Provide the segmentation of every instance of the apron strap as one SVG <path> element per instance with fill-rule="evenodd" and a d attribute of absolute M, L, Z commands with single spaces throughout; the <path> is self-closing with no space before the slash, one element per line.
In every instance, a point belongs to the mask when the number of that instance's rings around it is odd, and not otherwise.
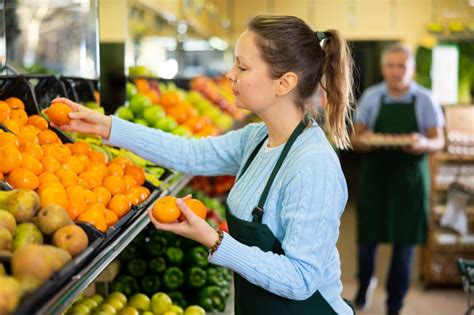
<path fill-rule="evenodd" d="M 246 162 L 241 172 L 236 181 L 244 174 L 254 159 L 257 154 L 258 154 L 259 150 L 265 141 L 268 137 L 268 134 L 264 136 L 264 137 L 257 145 L 252 152 Z"/>
<path fill-rule="evenodd" d="M 264 211 L 263 208 L 274 180 L 292 146 L 296 140 L 299 135 L 303 132 L 307 125 L 306 120 L 307 122 L 306 116 L 298 125 L 293 132 L 290 137 L 288 141 L 285 145 L 271 174 L 263 191 L 257 206 L 252 210 L 253 222 L 261 223 Z"/>

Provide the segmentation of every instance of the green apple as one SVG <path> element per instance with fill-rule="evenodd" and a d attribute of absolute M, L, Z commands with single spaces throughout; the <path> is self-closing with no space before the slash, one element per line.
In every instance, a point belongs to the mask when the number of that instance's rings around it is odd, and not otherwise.
<path fill-rule="evenodd" d="M 146 311 L 149 309 L 150 305 L 150 298 L 146 295 L 142 293 L 137 293 L 130 298 L 128 305 L 133 307 L 141 311 Z"/>
<path fill-rule="evenodd" d="M 108 295 L 107 299 L 116 299 L 120 301 L 124 304 L 127 304 L 127 297 L 121 292 L 113 292 Z"/>
<path fill-rule="evenodd" d="M 166 294 L 162 292 L 157 292 L 159 293 L 154 294 L 151 299 L 151 311 L 156 314 L 160 314 L 165 312 L 169 310 L 172 304 L 172 301 L 170 297 Z"/>
<path fill-rule="evenodd" d="M 175 312 L 171 311 L 167 311 L 163 313 L 160 314 L 163 315 L 179 315 Z"/>
<path fill-rule="evenodd" d="M 184 312 L 184 315 L 206 315 L 206 311 L 201 307 L 197 305 L 194 305 L 187 307 Z"/>
<path fill-rule="evenodd" d="M 121 106 L 116 110 L 115 115 L 122 119 L 130 121 L 133 121 L 134 117 L 134 113 L 131 109 L 131 108 L 125 106 Z"/>
<path fill-rule="evenodd" d="M 158 121 L 166 116 L 164 109 L 161 106 L 157 105 L 151 105 L 153 106 L 146 107 L 143 111 L 143 119 L 145 119 L 149 125 L 155 125 Z"/>
<path fill-rule="evenodd" d="M 132 97 L 130 101 L 129 105 L 131 109 L 137 117 L 141 117 L 142 115 L 143 110 L 147 107 L 152 105 L 152 103 L 151 99 L 147 96 L 141 94 L 137 94 Z"/>
<path fill-rule="evenodd" d="M 182 308 L 177 305 L 172 305 L 170 309 L 170 311 L 174 312 L 178 315 L 183 315 L 184 312 Z"/>
<path fill-rule="evenodd" d="M 81 315 L 85 314 L 89 314 L 90 312 L 90 308 L 87 306 L 83 304 L 77 304 L 72 308 L 70 312 L 73 314 Z"/>
<path fill-rule="evenodd" d="M 148 126 L 148 124 L 146 120 L 141 118 L 137 118 L 139 119 L 135 119 L 134 122 L 134 123 L 139 124 L 144 126 Z"/>
<path fill-rule="evenodd" d="M 91 298 L 86 298 L 81 301 L 80 304 L 85 305 L 90 309 L 88 310 L 90 310 L 98 306 L 98 302 Z"/>
<path fill-rule="evenodd" d="M 133 83 L 129 82 L 127 82 L 126 87 L 127 98 L 130 99 L 135 95 L 136 95 L 138 91 L 136 87 Z"/>
<path fill-rule="evenodd" d="M 107 298 L 104 304 L 107 304 L 111 306 L 116 310 L 118 311 L 124 307 L 125 305 L 121 300 L 114 298 Z"/>
<path fill-rule="evenodd" d="M 108 314 L 116 314 L 117 312 L 117 310 L 112 306 L 108 304 L 104 303 L 100 305 L 93 311 L 96 312 L 102 312 Z"/>
<path fill-rule="evenodd" d="M 150 311 L 146 311 L 141 314 L 143 315 L 154 315 L 154 313 Z"/>
<path fill-rule="evenodd" d="M 177 122 L 171 117 L 167 116 L 157 121 L 157 122 L 154 126 L 155 128 L 160 129 L 166 132 L 170 132 L 177 127 Z"/>
<path fill-rule="evenodd" d="M 188 138 L 192 136 L 192 133 L 190 129 L 185 126 L 178 126 L 172 130 L 172 134 L 173 134 L 184 137 Z"/>
<path fill-rule="evenodd" d="M 89 101 L 85 103 L 85 106 L 92 109 L 100 107 L 97 103 L 92 101 Z"/>
<path fill-rule="evenodd" d="M 128 306 L 120 310 L 118 314 L 121 315 L 138 315 L 140 314 L 138 310 L 135 308 L 131 306 Z"/>
<path fill-rule="evenodd" d="M 90 298 L 97 302 L 99 304 L 103 302 L 104 298 L 100 295 L 99 294 L 95 294 L 96 295 L 92 295 Z"/>

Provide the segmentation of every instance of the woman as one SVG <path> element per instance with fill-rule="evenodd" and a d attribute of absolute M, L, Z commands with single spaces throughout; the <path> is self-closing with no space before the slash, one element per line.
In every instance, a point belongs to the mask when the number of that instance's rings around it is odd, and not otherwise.
<path fill-rule="evenodd" d="M 190 174 L 209 175 L 234 174 L 238 179 L 228 197 L 229 210 L 227 216 L 230 234 L 217 232 L 187 208 L 183 201 L 178 199 L 177 204 L 188 219 L 182 223 L 161 224 L 150 217 L 156 228 L 173 232 L 197 241 L 210 248 L 209 262 L 232 269 L 235 273 L 235 314 L 353 314 L 352 308 L 341 298 L 340 263 L 336 244 L 341 215 L 347 201 L 347 188 L 337 157 L 320 127 L 311 119 L 312 107 L 308 101 L 318 86 L 323 83 L 328 99 L 327 109 L 333 140 L 341 149 L 350 145 L 346 126 L 351 98 L 351 61 L 346 44 L 337 31 L 314 32 L 302 19 L 289 16 L 258 16 L 250 21 L 248 29 L 240 36 L 235 51 L 235 63 L 226 76 L 232 83 L 236 106 L 253 111 L 264 123 L 251 124 L 240 130 L 229 132 L 223 136 L 188 140 L 121 120 L 116 117 L 105 117 L 64 99 L 57 99 L 70 105 L 76 111 L 70 114 L 72 121 L 62 129 L 102 135 L 111 144 L 127 148 L 158 164 Z"/>

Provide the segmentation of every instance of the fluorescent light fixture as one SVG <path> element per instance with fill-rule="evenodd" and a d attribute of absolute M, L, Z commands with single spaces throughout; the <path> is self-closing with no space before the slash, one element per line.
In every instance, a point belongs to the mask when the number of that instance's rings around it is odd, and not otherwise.
<path fill-rule="evenodd" d="M 218 37 L 211 37 L 209 40 L 209 45 L 215 49 L 223 51 L 227 50 L 228 46 L 227 42 L 226 41 L 221 39 Z"/>
<path fill-rule="evenodd" d="M 157 72 L 158 76 L 164 79 L 173 79 L 176 75 L 178 71 L 178 64 L 176 60 L 177 59 L 168 59 L 160 65 L 158 70 Z"/>
<path fill-rule="evenodd" d="M 183 49 L 186 51 L 204 51 L 211 50 L 212 48 L 208 42 L 209 41 L 203 40 L 188 40 L 183 43 Z"/>

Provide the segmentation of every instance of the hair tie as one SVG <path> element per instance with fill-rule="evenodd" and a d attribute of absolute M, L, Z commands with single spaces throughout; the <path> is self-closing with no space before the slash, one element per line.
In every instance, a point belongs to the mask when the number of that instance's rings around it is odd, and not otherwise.
<path fill-rule="evenodd" d="M 318 31 L 316 32 L 315 33 L 316 37 L 317 37 L 319 42 L 320 42 L 325 39 L 326 39 L 326 37 L 324 33 L 325 32 Z"/>

